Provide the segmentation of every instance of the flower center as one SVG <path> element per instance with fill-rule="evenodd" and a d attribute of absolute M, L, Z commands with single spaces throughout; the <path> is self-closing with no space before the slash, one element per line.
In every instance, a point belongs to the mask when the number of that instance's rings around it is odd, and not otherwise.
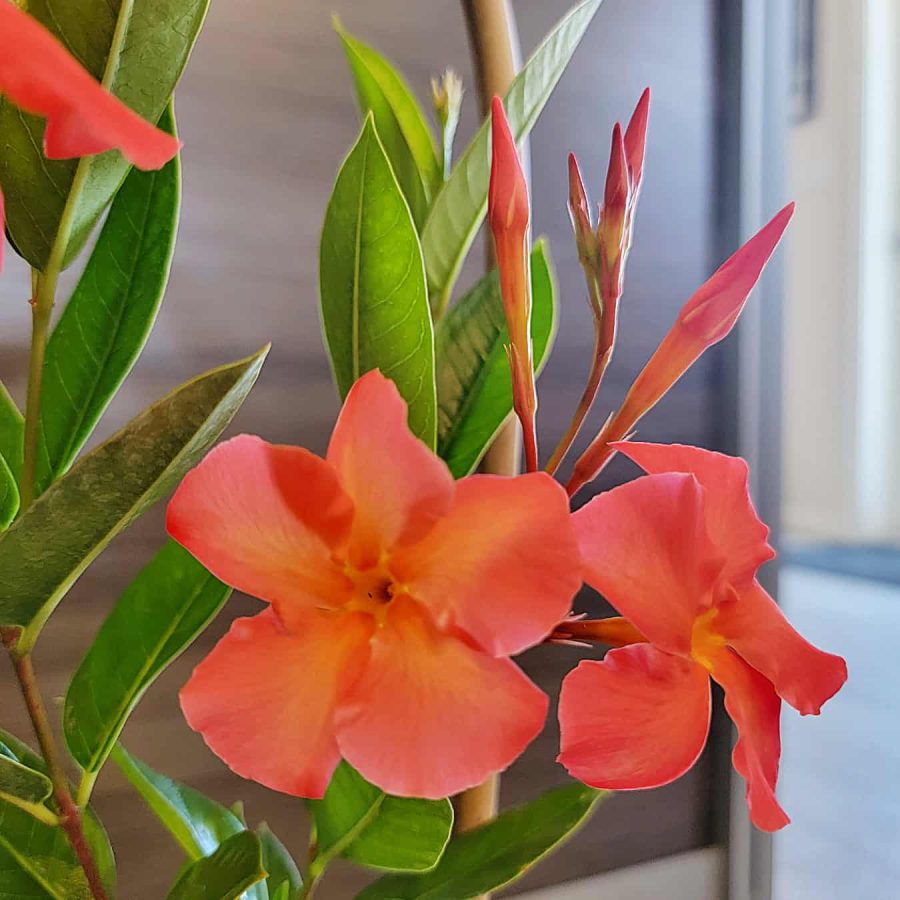
<path fill-rule="evenodd" d="M 726 644 L 726 639 L 714 630 L 713 623 L 718 614 L 718 608 L 713 608 L 697 617 L 692 628 L 691 649 L 691 657 L 710 672 L 713 668 L 713 658 Z"/>
<path fill-rule="evenodd" d="M 345 607 L 348 611 L 359 611 L 368 613 L 382 620 L 390 603 L 401 591 L 385 564 L 380 564 L 363 570 L 349 567 L 345 570 L 353 585 L 352 597 Z"/>

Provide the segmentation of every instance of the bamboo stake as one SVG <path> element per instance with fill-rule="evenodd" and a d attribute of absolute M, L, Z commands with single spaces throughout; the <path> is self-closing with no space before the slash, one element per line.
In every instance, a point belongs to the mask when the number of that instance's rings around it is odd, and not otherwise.
<path fill-rule="evenodd" d="M 510 0 L 462 0 L 477 83 L 482 117 L 487 117 L 493 95 L 505 95 L 521 64 L 521 60 L 516 29 Z M 494 818 L 498 810 L 499 776 L 493 776 L 481 785 L 464 792 L 457 799 L 457 831 L 466 831 Z M 514 418 L 500 432 L 485 455 L 480 470 L 492 474 L 515 475 L 519 472 L 521 445 L 519 423 Z M 488 235 L 487 258 L 490 267 L 493 254 Z M 480 900 L 488 900 L 486 895 Z"/>

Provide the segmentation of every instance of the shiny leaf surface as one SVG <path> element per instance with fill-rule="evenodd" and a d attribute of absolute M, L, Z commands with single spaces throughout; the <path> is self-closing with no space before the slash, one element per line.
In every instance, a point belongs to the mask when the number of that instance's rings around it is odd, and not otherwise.
<path fill-rule="evenodd" d="M 434 337 L 426 291 L 422 254 L 413 220 L 375 129 L 373 116 L 368 116 L 357 141 L 340 170 L 326 214 L 320 246 L 320 298 L 326 339 L 340 395 L 344 397 L 358 377 L 375 368 L 393 380 L 409 406 L 409 427 L 432 448 L 435 441 Z"/>
<path fill-rule="evenodd" d="M 141 352 L 155 320 L 168 279 L 177 227 L 180 193 L 180 164 L 177 157 L 158 172 L 131 171 L 115 198 L 84 271 L 48 342 L 43 380 L 40 441 L 37 459 L 37 493 L 43 492 L 50 482 L 68 469 Z M 164 115 L 159 127 L 174 134 L 174 118 L 170 108 Z"/>
<path fill-rule="evenodd" d="M 210 855 L 194 862 L 185 869 L 168 895 L 168 900 L 233 900 L 243 895 L 246 890 L 264 879 L 266 875 L 262 862 L 262 853 L 258 837 L 250 831 L 243 831 L 227 839 Z"/>
<path fill-rule="evenodd" d="M 570 784 L 547 793 L 532 802 L 503 813 L 494 821 L 458 836 L 451 842 L 439 864 L 430 872 L 420 876 L 402 875 L 385 876 L 358 895 L 358 900 L 464 900 L 511 884 L 524 874 L 583 823 L 596 805 L 606 794 L 580 784 Z"/>
<path fill-rule="evenodd" d="M 186 649 L 220 610 L 230 594 L 230 589 L 207 571 L 186 550 L 170 540 L 129 585 L 104 623 L 74 676 L 67 692 L 64 710 L 64 733 L 72 756 L 86 772 L 95 773 L 101 768 L 131 713 L 146 690 L 168 665 Z"/>
<path fill-rule="evenodd" d="M 346 762 L 340 762 L 323 799 L 308 802 L 315 817 L 317 831 L 319 863 L 339 855 L 367 867 L 396 871 L 428 871 L 438 862 L 450 837 L 453 821 L 453 809 L 448 799 L 435 801 L 391 796 L 369 783 Z"/>

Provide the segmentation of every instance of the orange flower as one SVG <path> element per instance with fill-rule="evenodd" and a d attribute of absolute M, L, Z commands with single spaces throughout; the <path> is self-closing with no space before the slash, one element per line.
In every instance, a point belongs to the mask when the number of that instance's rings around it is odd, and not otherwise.
<path fill-rule="evenodd" d="M 778 244 L 793 214 L 794 204 L 790 203 L 722 265 L 685 304 L 672 327 L 631 386 L 621 407 L 607 422 L 576 463 L 567 488 L 570 497 L 596 477 L 615 453 L 614 444 L 628 437 L 636 424 L 668 391 L 705 350 L 725 338 L 736 323 L 751 292 Z"/>
<path fill-rule="evenodd" d="M 488 217 L 494 240 L 504 307 L 510 340 L 508 353 L 512 376 L 514 409 L 522 425 L 527 471 L 537 471 L 537 445 L 535 420 L 537 405 L 530 326 L 532 305 L 529 269 L 528 236 L 530 214 L 527 184 L 501 100 L 495 95 L 492 106 L 492 159 L 488 206 Z"/>
<path fill-rule="evenodd" d="M 573 776 L 594 786 L 615 789 L 651 788 L 673 781 L 693 765 L 706 743 L 710 718 L 710 677 L 724 689 L 726 707 L 740 734 L 733 756 L 734 766 L 747 782 L 747 798 L 752 820 L 761 830 L 777 830 L 790 821 L 774 796 L 780 755 L 779 717 L 782 698 L 803 714 L 818 714 L 823 703 L 837 692 L 848 677 L 845 660 L 809 645 L 793 628 L 756 579 L 757 569 L 775 554 L 767 542 L 768 528 L 758 519 L 748 493 L 747 465 L 743 460 L 692 447 L 626 443 L 615 446 L 651 474 L 596 497 L 573 516 L 588 583 L 602 593 L 631 623 L 630 632 L 619 619 L 609 623 L 562 623 L 555 634 L 559 638 L 595 637 L 627 645 L 609 652 L 602 662 L 584 661 L 565 679 L 560 699 L 561 749 L 559 759 Z"/>
<path fill-rule="evenodd" d="M 542 640 L 565 614 L 581 580 L 565 492 L 546 474 L 510 478 L 477 475 L 455 483 L 445 464 L 408 431 L 406 406 L 391 381 L 370 371 L 349 392 L 324 460 L 300 448 L 272 445 L 245 435 L 218 446 L 185 478 L 168 508 L 168 531 L 221 580 L 272 605 L 256 617 L 238 620 L 180 693 L 184 716 L 235 772 L 288 794 L 320 798 L 339 759 L 343 756 L 369 780 L 392 794 L 438 798 L 466 789 L 509 765 L 542 728 L 548 701 L 508 657 Z"/>

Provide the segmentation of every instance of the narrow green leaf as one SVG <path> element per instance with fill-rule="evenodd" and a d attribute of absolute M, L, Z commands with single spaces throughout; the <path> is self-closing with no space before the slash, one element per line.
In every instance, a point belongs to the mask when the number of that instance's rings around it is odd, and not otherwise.
<path fill-rule="evenodd" d="M 97 79 L 102 81 L 121 100 L 147 120 L 157 123 L 179 79 L 204 18 L 209 0 L 144 0 L 100 2 L 93 0 L 28 0 L 27 11 L 49 29 Z M 82 191 L 70 201 L 76 204 L 74 224 L 66 258 L 70 261 L 81 248 L 131 167 L 117 150 L 78 160 L 45 160 L 42 151 L 44 120 L 24 113 L 0 95 L 0 177 L 6 200 L 7 228 L 17 252 L 39 271 L 45 269 L 79 164 L 86 169 Z"/>
<path fill-rule="evenodd" d="M 16 477 L 1 454 L 0 456 L 0 531 L 6 529 L 14 519 L 19 509 L 20 499 Z"/>
<path fill-rule="evenodd" d="M 283 900 L 297 900 L 302 887 L 302 878 L 297 866 L 287 849 L 266 823 L 262 823 L 257 830 L 262 848 L 263 864 L 268 874 L 266 885 L 271 900 L 277 900 L 283 894 Z"/>
<path fill-rule="evenodd" d="M 46 352 L 41 405 L 41 428 L 36 477 L 38 495 L 69 467 L 142 350 L 157 315 L 168 278 L 174 247 L 180 198 L 180 164 L 177 157 L 159 172 L 132 170 L 116 197 L 83 273 L 49 341 Z M 171 105 L 159 123 L 164 130 L 176 133 Z"/>
<path fill-rule="evenodd" d="M 441 170 L 436 154 L 434 139 L 424 116 L 410 88 L 389 61 L 372 48 L 346 32 L 335 16 L 334 27 L 341 40 L 353 77 L 359 105 L 363 115 L 372 112 L 377 131 L 418 228 L 426 218 L 432 192 L 441 184 Z"/>
<path fill-rule="evenodd" d="M 155 771 L 128 753 L 121 744 L 116 744 L 111 752 L 112 759 L 160 822 L 179 844 L 190 861 L 194 862 L 212 854 L 231 837 L 246 831 L 246 827 L 233 812 L 195 790 Z M 263 883 L 252 888 L 247 895 L 247 900 L 267 900 L 268 893 Z"/>
<path fill-rule="evenodd" d="M 17 482 L 20 476 L 23 456 L 24 436 L 24 417 L 2 383 L 0 383 L 0 454 L 13 474 Z"/>
<path fill-rule="evenodd" d="M 430 291 L 440 309 L 447 303 L 465 257 L 486 214 L 490 167 L 490 123 L 488 119 L 482 126 L 457 163 L 444 186 L 436 196 L 422 233 L 422 242 Z M 514 81 L 506 95 L 505 105 L 512 133 L 517 141 L 523 139 L 530 131 L 566 67 L 602 0 L 582 0 L 562 18 L 534 52 Z"/>
<path fill-rule="evenodd" d="M 111 750 L 112 759 L 164 827 L 176 840 L 190 860 L 194 861 L 213 853 L 226 839 L 246 830 L 242 822 L 229 810 L 195 790 L 155 771 L 128 753 L 120 743 Z"/>
<path fill-rule="evenodd" d="M 30 812 L 0 795 L 0 895 L 3 899 L 30 900 L 90 900 L 91 893 L 82 870 L 62 828 L 40 821 Z M 112 897 L 115 893 L 115 862 L 106 832 L 91 810 L 87 810 L 84 819 L 85 834 L 97 862 L 103 880 Z M 4 746 L 0 763 L 9 762 L 12 757 L 37 774 L 46 775 L 46 768 L 41 758 L 21 742 L 0 730 L 0 740 Z"/>
<path fill-rule="evenodd" d="M 453 810 L 449 801 L 393 797 L 368 782 L 343 760 L 336 770 L 323 799 L 308 802 L 315 817 L 319 856 L 324 859 L 342 856 L 364 866 L 391 871 L 427 871 L 436 865 L 450 837 L 453 823 Z"/>
<path fill-rule="evenodd" d="M 36 501 L 0 538 L 0 624 L 23 629 L 18 642 L 19 651 L 30 649 L 46 619 L 79 576 L 115 535 L 173 487 L 219 436 L 239 408 L 257 378 L 268 348 L 251 357 L 213 370 L 185 384 L 149 408 L 79 462 Z"/>
<path fill-rule="evenodd" d="M 385 876 L 358 895 L 358 900 L 463 900 L 504 887 L 519 878 L 578 828 L 587 818 L 597 803 L 608 795 L 580 784 L 570 784 L 547 793 L 530 803 L 503 813 L 494 821 L 457 837 L 451 842 L 439 864 L 429 873 L 417 876 L 405 875 Z"/>
<path fill-rule="evenodd" d="M 256 835 L 248 831 L 244 831 L 224 841 L 214 853 L 193 863 L 184 870 L 168 895 L 169 900 L 233 900 L 266 877 L 266 872 L 263 867 L 260 841 Z"/>
<path fill-rule="evenodd" d="M 131 713 L 147 689 L 166 667 L 186 649 L 220 610 L 230 594 L 230 589 L 212 575 L 175 542 L 169 541 L 129 585 L 108 617 L 74 676 L 67 692 L 64 711 L 64 727 L 66 740 L 73 757 L 87 773 L 95 773 L 100 770 Z"/>
<path fill-rule="evenodd" d="M 436 423 L 434 373 L 434 341 L 421 250 L 413 221 L 369 114 L 357 142 L 341 167 L 326 214 L 320 246 L 320 294 L 324 328 L 337 384 L 343 398 L 360 375 L 377 368 L 394 381 L 409 405 L 409 427 L 430 446 L 434 448 Z"/>
<path fill-rule="evenodd" d="M 447 463 L 456 478 L 464 477 L 474 470 L 486 449 L 513 409 L 511 378 L 505 348 L 509 341 L 496 269 L 487 275 L 453 306 L 436 327 L 436 364 L 438 395 L 438 453 Z M 555 332 L 557 315 L 554 275 L 546 240 L 537 241 L 531 257 L 531 273 L 533 300 L 532 329 L 535 370 L 540 371 L 549 354 Z"/>

